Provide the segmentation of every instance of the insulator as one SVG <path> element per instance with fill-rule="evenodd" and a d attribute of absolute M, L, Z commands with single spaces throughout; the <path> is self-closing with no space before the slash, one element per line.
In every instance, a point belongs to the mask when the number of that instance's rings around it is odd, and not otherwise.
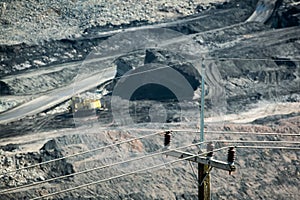
<path fill-rule="evenodd" d="M 207 153 L 208 151 L 207 157 L 213 157 L 214 144 L 211 142 L 207 144 Z"/>
<path fill-rule="evenodd" d="M 171 142 L 171 138 L 172 132 L 170 131 L 166 131 L 165 133 L 164 146 L 170 146 Z"/>
<path fill-rule="evenodd" d="M 235 160 L 235 148 L 234 147 L 230 147 L 228 151 L 228 160 L 227 158 L 228 163 L 233 164 Z"/>

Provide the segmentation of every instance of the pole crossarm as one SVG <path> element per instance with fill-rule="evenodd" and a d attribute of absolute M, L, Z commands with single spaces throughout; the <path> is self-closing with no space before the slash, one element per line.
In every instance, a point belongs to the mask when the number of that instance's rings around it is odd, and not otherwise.
<path fill-rule="evenodd" d="M 183 158 L 187 158 L 187 160 L 201 164 L 208 165 L 212 167 L 213 167 L 227 171 L 232 172 L 236 170 L 236 167 L 231 163 L 226 162 L 222 161 L 216 160 L 212 158 L 200 156 L 197 156 L 191 153 L 181 151 L 177 150 L 172 150 L 174 151 L 169 151 L 165 153 L 165 155 L 175 157 L 182 159 Z M 194 156 L 196 157 L 191 157 Z M 189 158 L 190 157 L 192 158 Z"/>

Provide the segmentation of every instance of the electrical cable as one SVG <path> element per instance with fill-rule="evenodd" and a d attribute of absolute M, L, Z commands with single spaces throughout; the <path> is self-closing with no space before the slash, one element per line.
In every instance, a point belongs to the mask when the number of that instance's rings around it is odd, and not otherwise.
<path fill-rule="evenodd" d="M 26 167 L 12 171 L 4 173 L 7 174 L 22 170 L 48 163 L 53 162 L 67 158 L 76 156 L 91 152 L 100 150 L 106 148 L 107 148 L 121 144 L 127 143 L 135 140 L 140 139 L 161 133 L 161 132 L 153 134 L 152 134 L 138 138 L 134 138 L 129 140 L 121 141 L 123 142 L 113 144 L 98 148 L 87 151 L 82 152 L 47 161 L 39 163 Z M 289 61 L 300 62 L 300 60 L 290 60 L 290 58 L 273 59 L 267 58 L 213 58 L 207 58 L 204 60 L 218 60 L 222 61 L 229 60 L 255 61 Z M 218 142 L 239 143 L 281 143 L 296 144 L 300 144 L 300 142 L 284 141 L 243 141 L 231 140 L 233 141 L 227 140 L 211 140 L 214 141 Z M 237 148 L 270 148 L 291 149 L 300 150 L 300 148 L 296 147 L 284 147 L 264 146 L 234 146 Z M 272 134 L 274 133 L 267 133 L 265 134 L 261 133 L 260 135 L 280 135 L 281 137 L 280 133 Z M 300 134 L 283 134 L 281 135 L 290 136 L 299 136 Z M 140 73 L 145 73 L 156 70 L 160 69 L 162 68 L 158 68 L 156 69 L 145 71 Z M 116 179 L 113 177 L 103 180 L 109 180 Z M 126 174 L 130 175 L 136 172 L 129 172 L 131 173 Z M 121 175 L 117 176 L 114 177 L 118 178 L 122 177 L 121 176 Z M 143 171 L 148 170 L 147 167 L 146 169 L 142 169 L 142 172 Z M 152 169 L 155 167 L 153 166 L 148 169 Z M 141 170 L 137 170 L 136 173 L 140 172 Z M 225 134 L 232 134 L 227 132 L 226 132 Z M 200 155 L 196 155 L 194 156 L 190 156 L 193 157 L 198 156 Z M 185 158 L 181 160 L 185 160 L 188 158 Z M 258 135 L 257 133 L 251 133 L 251 134 L 257 134 Z M 240 131 L 238 134 L 242 134 Z M 99 180 L 103 183 L 104 181 Z M 42 197 L 48 197 L 46 196 L 48 195 L 44 196 Z M 208 133 L 212 133 L 210 132 L 205 132 Z M 134 75 L 136 74 L 132 74 L 130 75 Z M 250 134 L 249 132 L 246 134 Z M 189 131 L 184 130 L 187 132 Z M 178 162 L 178 160 L 175 161 Z"/>
<path fill-rule="evenodd" d="M 162 152 L 153 153 L 148 155 L 143 156 L 136 158 L 130 159 L 123 161 L 118 162 L 111 164 L 105 165 L 90 169 L 85 170 L 78 172 L 73 173 L 66 175 L 61 176 L 37 182 L 31 183 L 26 185 L 18 186 L 16 187 L 3 190 L 0 191 L 0 194 L 17 190 L 24 188 L 33 186 L 41 184 L 48 182 L 66 178 L 81 174 L 90 172 L 110 167 L 117 165 L 124 164 L 126 163 L 135 161 L 155 156 L 164 154 L 171 151 L 176 150 L 187 148 L 193 146 L 194 146 L 205 143 L 206 142 L 198 142 L 200 143 L 196 143 L 180 147 L 178 147 L 174 149 L 169 149 Z"/>
<path fill-rule="evenodd" d="M 195 172 L 194 168 L 190 160 L 189 163 L 189 164 L 194 176 L 195 180 L 198 182 L 197 176 Z"/>
<path fill-rule="evenodd" d="M 287 61 L 300 62 L 300 59 L 294 58 L 287 58 L 279 56 L 276 57 L 281 57 L 280 59 L 264 58 L 243 58 L 233 57 L 229 58 L 223 57 L 216 57 L 202 58 L 205 60 L 215 60 L 222 61 L 231 60 L 250 61 L 279 61 L 277 62 L 283 61 L 281 62 Z M 146 70 L 141 72 L 138 72 L 121 76 L 122 77 L 116 77 L 111 79 L 111 80 L 115 80 L 136 75 L 141 74 L 166 68 L 171 68 L 168 66 L 163 66 L 155 69 Z M 175 43 L 178 42 L 178 38 L 186 37 L 188 36 L 181 36 L 168 40 L 174 41 L 175 39 L 175 42 L 171 42 L 171 43 Z M 103 69 L 101 70 L 100 70 L 96 73 L 100 73 L 102 71 L 107 71 L 107 69 Z M 160 46 L 164 46 L 164 44 L 160 44 Z M 109 56 L 110 59 L 113 56 Z M 164 42 L 168 45 L 169 43 Z M 103 60 L 103 58 L 100 59 Z M 119 56 L 121 56 L 120 54 Z"/>
<path fill-rule="evenodd" d="M 145 171 L 159 167 L 163 166 L 166 164 L 172 164 L 178 162 L 178 161 L 187 160 L 191 158 L 209 153 L 209 152 L 204 152 L 206 153 L 202 153 L 188 157 L 179 159 L 174 161 L 172 161 L 162 164 L 157 165 L 132 172 L 127 173 L 104 179 L 90 183 L 71 188 L 53 193 L 43 196 L 35 198 L 32 200 L 39 199 L 40 199 L 58 194 L 64 193 L 67 192 L 84 187 L 85 187 L 103 182 L 108 181 L 130 175 L 141 172 Z M 300 150 L 300 148 L 287 147 L 283 147 L 265 146 L 233 146 L 236 148 L 250 148 L 261 149 L 259 148 L 268 149 L 272 149 L 291 150 Z M 219 151 L 232 146 L 227 146 L 225 147 L 224 147 L 210 151 L 210 152 L 214 152 Z"/>
<path fill-rule="evenodd" d="M 235 131 L 204 131 L 204 133 L 217 134 L 239 134 L 264 135 L 271 135 L 288 136 L 300 136 L 300 134 L 286 133 L 267 132 L 253 132 Z M 167 130 L 171 130 L 174 132 L 185 132 L 194 133 L 198 133 L 200 132 L 199 130 L 195 131 L 195 129 L 177 129 L 167 128 L 169 129 Z M 130 128 L 126 128 L 126 130 L 131 131 L 166 131 L 167 129 L 148 129 L 140 128 L 142 129 Z"/>
<path fill-rule="evenodd" d="M 184 158 L 180 158 L 176 160 L 170 161 L 166 163 L 160 164 L 145 168 L 137 170 L 131 172 L 118 175 L 90 183 L 84 184 L 74 187 L 66 189 L 56 192 L 51 193 L 46 195 L 30 199 L 32 200 L 36 200 L 41 199 L 59 194 L 68 192 L 85 187 L 86 187 L 104 182 L 113 180 L 119 178 L 131 175 L 138 173 L 143 172 L 157 168 L 165 166 L 165 164 L 172 164 L 176 163 L 180 161 L 186 160 L 203 155 L 207 154 L 207 153 L 220 151 L 229 147 L 223 147 L 221 148 L 215 149 L 215 150 L 203 153 L 201 153 Z"/>
<path fill-rule="evenodd" d="M 159 132 L 151 134 L 144 136 L 134 138 L 116 143 L 110 145 L 104 146 L 86 151 L 73 154 L 54 159 L 47 161 L 46 161 L 25 167 L 24 167 L 0 174 L 0 176 L 8 174 L 27 169 L 35 167 L 54 162 L 68 158 L 77 156 L 96 151 L 106 148 L 112 147 L 120 144 L 127 143 L 131 142 L 138 139 L 141 139 L 155 135 L 160 134 L 167 130 L 161 129 L 160 128 Z M 205 131 L 205 133 L 220 134 L 220 133 L 225 134 L 243 134 L 262 135 L 271 135 L 290 136 L 300 136 L 300 134 L 296 134 L 276 133 L 265 133 L 245 132 L 238 132 L 220 131 Z M 184 130 L 176 129 L 170 129 L 174 132 L 186 132 L 199 133 L 199 131 L 197 131 L 189 129 Z M 157 131 L 157 129 L 134 129 L 130 128 L 132 129 L 125 129 L 127 130 L 146 131 Z"/>
<path fill-rule="evenodd" d="M 294 147 L 278 146 L 279 147 L 271 146 L 233 146 L 236 148 L 240 148 L 255 149 L 272 149 L 285 150 L 300 151 L 300 147 Z"/>
<path fill-rule="evenodd" d="M 299 144 L 300 146 L 300 142 L 294 141 L 260 141 L 248 140 L 250 141 L 244 140 L 211 140 L 209 141 L 205 141 L 208 142 L 213 142 L 228 143 L 263 143 L 270 144 L 268 143 L 279 144 Z"/>
<path fill-rule="evenodd" d="M 109 167 L 116 165 L 134 161 L 149 157 L 150 157 L 163 154 L 174 149 L 163 152 L 156 153 L 149 155 L 144 156 L 137 158 L 131 159 L 124 161 L 119 162 L 108 165 L 102 166 L 96 168 L 90 169 L 75 173 L 50 179 L 26 185 L 21 186 L 16 188 L 11 188 L 6 190 L 0 191 L 0 193 L 3 193 L 12 191 L 32 186 L 41 184 L 47 182 L 48 182 L 73 176 L 101 169 Z M 279 141 L 243 141 L 233 140 L 235 141 L 227 140 L 214 140 L 210 141 L 202 142 L 202 143 L 211 142 L 219 142 L 240 143 L 287 143 L 287 142 L 291 144 L 300 144 L 300 142 Z M 234 146 L 237 148 L 244 148 L 265 149 L 275 149 L 294 150 L 300 150 L 300 147 L 285 147 L 265 146 Z M 199 143 L 193 144 L 177 148 L 176 149 L 186 148 L 191 146 L 195 146 L 201 143 Z M 228 146 L 224 147 L 221 148 L 228 148 Z"/>
<path fill-rule="evenodd" d="M 279 59 L 263 58 L 236 58 L 238 57 L 232 58 L 216 58 L 210 57 L 212 58 L 203 58 L 204 60 L 217 61 L 237 60 L 242 61 L 271 61 L 275 62 L 275 61 L 279 62 L 290 61 L 296 62 L 300 62 L 300 59 L 296 59 L 284 58 Z M 173 67 L 167 66 L 163 66 L 153 69 L 145 70 L 140 72 L 136 72 L 118 77 L 113 78 L 110 80 L 117 80 L 128 77 L 133 76 L 150 72 L 156 71 L 162 69 L 171 68 Z M 101 71 L 105 71 L 108 69 L 102 69 L 104 70 L 100 70 L 96 73 L 100 73 Z"/>
<path fill-rule="evenodd" d="M 300 136 L 300 134 L 287 133 L 283 133 L 269 132 L 251 132 L 235 131 L 205 131 L 205 133 L 216 134 L 243 134 L 260 135 L 271 135 L 288 136 Z"/>
<path fill-rule="evenodd" d="M 13 170 L 14 171 L 4 172 L 6 173 L 1 173 L 0 176 L 12 173 L 23 170 L 35 167 L 46 164 L 54 162 L 68 158 L 77 156 L 92 152 L 102 150 L 106 148 L 114 147 L 115 146 L 126 143 L 132 142 L 139 139 L 143 139 L 148 137 L 164 133 L 162 132 L 157 132 L 155 133 L 150 134 L 143 136 L 137 137 L 130 139 L 122 141 L 108 145 L 93 149 L 77 153 L 69 155 L 68 155 L 58 158 L 46 161 L 38 163 L 37 163 L 33 165 L 28 166 Z"/>
<path fill-rule="evenodd" d="M 250 132 L 244 131 L 204 131 L 205 133 L 214 134 L 243 134 L 262 135 L 270 135 L 287 136 L 300 136 L 300 134 L 296 133 L 290 133 L 272 132 L 254 132 L 248 131 Z M 174 129 L 174 133 L 175 132 L 184 132 L 199 133 L 199 131 L 195 129 Z M 126 130 L 130 130 L 135 131 L 135 130 L 144 131 L 157 131 L 161 130 L 163 131 L 167 129 L 146 129 L 140 128 L 142 129 L 130 128 L 126 128 Z M 102 127 L 104 130 L 108 130 L 106 129 L 109 128 L 109 126 L 104 126 Z M 103 119 L 113 119 L 111 118 L 100 118 Z M 177 125 L 179 123 L 174 123 L 174 125 Z M 123 128 L 125 127 L 123 126 L 118 126 Z M 142 113 L 140 116 L 144 116 Z M 167 123 L 171 125 L 173 124 L 171 123 Z M 127 117 L 128 119 L 132 117 Z M 173 129 L 171 127 L 168 129 Z M 102 125 L 101 123 L 100 121 L 100 125 Z M 111 125 L 113 125 L 112 123 Z M 113 130 L 115 130 L 114 128 Z"/>
<path fill-rule="evenodd" d="M 295 62 L 300 62 L 300 59 L 294 58 L 290 59 L 292 58 L 282 58 L 278 59 L 266 58 L 245 58 L 231 57 L 225 58 L 227 57 L 213 57 L 211 58 L 205 58 L 205 60 L 212 60 L 216 61 L 214 60 L 223 61 L 232 60 L 236 61 L 234 60 L 243 61 L 265 61 L 282 62 L 290 61 Z M 280 57 L 279 55 L 278 57 Z"/>

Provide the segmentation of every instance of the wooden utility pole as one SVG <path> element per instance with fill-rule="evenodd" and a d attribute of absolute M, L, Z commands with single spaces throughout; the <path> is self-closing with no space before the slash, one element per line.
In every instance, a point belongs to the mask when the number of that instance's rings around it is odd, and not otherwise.
<path fill-rule="evenodd" d="M 210 178 L 209 169 L 208 165 L 203 165 L 205 164 L 198 163 L 198 199 L 201 200 L 209 200 L 211 199 L 210 188 Z M 200 142 L 204 142 L 204 115 L 205 95 L 205 70 L 204 59 L 202 59 L 201 68 L 201 78 L 202 76 L 201 83 L 201 99 L 200 118 Z M 202 144 L 200 147 L 201 148 Z"/>
<path fill-rule="evenodd" d="M 186 160 L 198 163 L 198 200 L 211 200 L 210 183 L 210 172 L 213 167 L 224 170 L 229 171 L 229 174 L 236 169 L 234 165 L 235 151 L 233 147 L 229 147 L 228 156 L 227 162 L 225 162 L 213 159 L 213 150 L 214 146 L 211 142 L 207 146 L 207 156 L 200 156 L 189 153 L 176 150 L 170 150 L 170 147 L 172 131 L 165 131 L 165 138 L 164 145 L 166 149 L 165 155 L 170 156 L 176 157 L 180 159 L 186 159 Z M 202 59 L 201 70 L 201 90 L 200 123 L 200 144 L 200 150 L 202 146 L 204 141 L 204 116 L 205 94 L 205 70 L 204 59 Z"/>
<path fill-rule="evenodd" d="M 198 199 L 201 200 L 209 200 L 211 199 L 210 186 L 210 180 L 209 165 L 206 165 L 198 163 Z"/>
<path fill-rule="evenodd" d="M 198 163 L 198 199 L 201 200 L 209 200 L 211 199 L 210 184 L 210 172 L 213 167 L 215 168 L 224 170 L 229 172 L 230 173 L 236 170 L 236 168 L 234 164 L 235 151 L 233 147 L 229 147 L 228 153 L 228 157 L 227 162 L 222 161 L 214 159 L 213 156 L 213 146 L 210 142 L 208 145 L 207 151 L 207 155 L 205 156 L 199 156 L 199 154 L 194 154 L 177 150 L 174 150 L 170 149 L 171 135 L 171 131 L 167 131 L 165 135 L 165 140 L 164 144 L 166 148 L 166 152 L 164 153 L 165 155 L 175 157 L 179 159 L 185 159 L 185 160 L 194 162 Z"/>

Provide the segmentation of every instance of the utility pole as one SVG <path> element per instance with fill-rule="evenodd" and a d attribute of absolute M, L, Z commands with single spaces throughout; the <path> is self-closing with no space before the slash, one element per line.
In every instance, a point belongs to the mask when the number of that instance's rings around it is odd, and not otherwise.
<path fill-rule="evenodd" d="M 205 98 L 205 70 L 204 59 L 202 59 L 201 68 L 201 101 L 200 106 L 201 104 L 200 109 L 200 142 L 204 142 L 204 114 Z M 201 146 L 200 144 L 200 148 L 201 150 Z"/>
<path fill-rule="evenodd" d="M 209 200 L 211 199 L 210 188 L 210 175 L 208 171 L 208 166 L 200 163 L 198 163 L 198 199 Z M 202 59 L 201 68 L 201 98 L 200 117 L 200 142 L 204 142 L 204 116 L 205 96 L 205 70 L 204 59 Z M 202 145 L 201 143 L 200 148 L 201 150 Z"/>
<path fill-rule="evenodd" d="M 213 154 L 214 146 L 211 142 L 207 146 L 207 156 L 199 156 L 186 152 L 175 150 L 170 150 L 172 131 L 165 131 L 165 139 L 164 144 L 166 152 L 165 153 L 166 156 L 172 156 L 177 158 L 182 159 L 186 158 L 186 160 L 198 163 L 198 200 L 210 200 L 211 196 L 210 187 L 211 187 L 210 180 L 210 172 L 213 167 L 224 170 L 229 171 L 229 175 L 231 172 L 236 170 L 234 163 L 235 155 L 235 151 L 233 147 L 230 147 L 228 151 L 228 157 L 227 162 L 217 160 L 213 159 Z M 200 115 L 200 141 L 201 143 L 200 148 L 200 152 L 203 146 L 204 138 L 204 117 L 205 95 L 205 70 L 204 59 L 202 59 L 201 68 L 201 92 Z"/>
<path fill-rule="evenodd" d="M 213 149 L 214 147 L 212 143 L 207 144 L 207 152 L 206 156 L 198 156 L 194 154 L 177 150 L 172 150 L 170 145 L 171 141 L 171 139 L 172 131 L 166 131 L 165 134 L 165 139 L 164 143 L 166 152 L 164 153 L 166 156 L 170 156 L 175 157 L 179 159 L 185 159 L 188 161 L 190 161 L 198 163 L 198 199 L 201 200 L 209 200 L 211 199 L 210 184 L 210 172 L 213 167 L 219 169 L 226 170 L 224 171 L 229 171 L 229 174 L 237 169 L 236 168 L 234 164 L 235 156 L 235 151 L 233 147 L 229 147 L 228 153 L 227 162 L 222 161 L 214 159 L 213 156 Z"/>
<path fill-rule="evenodd" d="M 209 200 L 211 199 L 210 186 L 210 178 L 209 169 L 210 171 L 209 165 L 206 165 L 198 163 L 198 199 L 201 200 Z"/>

